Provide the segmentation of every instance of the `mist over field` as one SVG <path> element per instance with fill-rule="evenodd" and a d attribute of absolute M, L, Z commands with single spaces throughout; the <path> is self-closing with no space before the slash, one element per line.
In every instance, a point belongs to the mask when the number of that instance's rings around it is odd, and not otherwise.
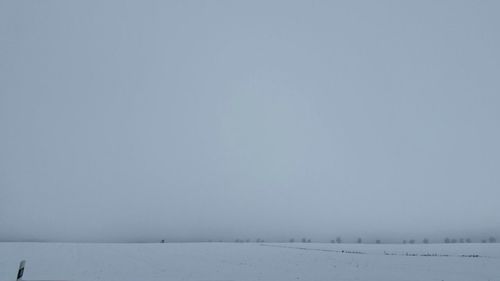
<path fill-rule="evenodd" d="M 345 242 L 366 241 L 398 242 L 411 239 L 443 243 L 443 238 L 500 239 L 500 56 L 499 15 L 500 1 L 334 1 L 330 2 L 286 1 L 187 1 L 115 1 L 93 2 L 55 1 L 1 1 L 0 6 L 0 241 L 116 242 L 253 240 L 282 241 L 305 238 L 325 242 L 340 236 Z"/>

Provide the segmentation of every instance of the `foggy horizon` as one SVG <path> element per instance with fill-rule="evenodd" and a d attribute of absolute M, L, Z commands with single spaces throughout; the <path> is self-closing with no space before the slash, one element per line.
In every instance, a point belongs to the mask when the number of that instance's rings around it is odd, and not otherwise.
<path fill-rule="evenodd" d="M 402 239 L 420 241 L 425 238 L 441 243 L 444 238 L 471 238 L 475 243 L 492 236 L 500 239 L 500 52 L 498 2 L 445 1 L 381 2 L 199 2 L 113 1 L 82 3 L 63 1 L 3 1 L 0 10 L 0 241 L 78 241 L 82 242 L 185 241 L 283 240 L 307 238 L 325 242 L 340 236 L 345 241 L 363 240 L 401 243 Z"/>

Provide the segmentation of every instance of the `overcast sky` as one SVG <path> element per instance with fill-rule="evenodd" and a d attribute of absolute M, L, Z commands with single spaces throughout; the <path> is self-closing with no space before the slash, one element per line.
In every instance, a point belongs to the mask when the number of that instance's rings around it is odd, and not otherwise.
<path fill-rule="evenodd" d="M 151 239 L 194 240 L 249 238 L 275 239 L 308 237 L 327 240 L 336 236 L 393 239 L 454 236 L 486 237 L 500 234 L 500 1 L 272 1 L 209 1 L 203 2 L 169 1 L 1 1 L 0 6 L 0 240 L 103 241 L 135 241 Z"/>

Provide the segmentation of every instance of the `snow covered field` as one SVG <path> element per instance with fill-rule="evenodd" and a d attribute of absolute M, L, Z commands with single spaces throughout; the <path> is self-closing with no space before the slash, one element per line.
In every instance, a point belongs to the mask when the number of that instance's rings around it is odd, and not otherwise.
<path fill-rule="evenodd" d="M 0 281 L 14 281 L 19 261 L 23 259 L 27 261 L 24 279 L 29 280 L 65 279 L 74 280 L 130 280 L 139 281 L 170 280 L 266 280 L 270 281 L 293 280 L 366 280 L 375 281 L 436 280 L 465 281 L 500 280 L 500 244 L 425 244 L 387 245 L 299 243 L 179 243 L 153 244 L 84 244 L 62 243 L 0 243 Z"/>

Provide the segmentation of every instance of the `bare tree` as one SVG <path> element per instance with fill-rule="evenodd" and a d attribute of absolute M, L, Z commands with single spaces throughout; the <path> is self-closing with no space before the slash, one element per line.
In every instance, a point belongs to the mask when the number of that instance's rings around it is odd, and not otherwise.
<path fill-rule="evenodd" d="M 430 241 L 426 238 L 424 238 L 423 241 L 424 244 L 428 244 L 429 242 Z"/>
<path fill-rule="evenodd" d="M 491 243 L 496 243 L 496 238 L 494 237 L 489 237 L 488 242 Z"/>
<path fill-rule="evenodd" d="M 362 242 L 362 238 L 358 238 L 357 241 L 358 244 L 361 244 Z"/>
<path fill-rule="evenodd" d="M 336 239 L 336 243 L 342 243 L 341 237 L 337 237 Z"/>

